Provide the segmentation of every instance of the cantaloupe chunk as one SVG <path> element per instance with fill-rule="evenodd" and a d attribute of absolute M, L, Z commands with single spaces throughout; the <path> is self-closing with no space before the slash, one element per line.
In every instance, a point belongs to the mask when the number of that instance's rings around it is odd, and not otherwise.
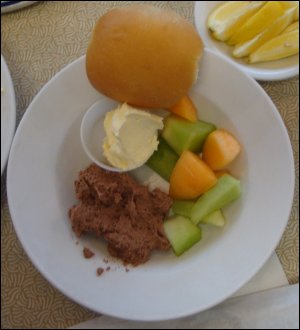
<path fill-rule="evenodd" d="M 218 129 L 209 134 L 204 144 L 202 158 L 213 170 L 220 170 L 231 163 L 237 156 L 240 153 L 241 147 L 238 141 L 229 133 L 224 130 Z"/>
<path fill-rule="evenodd" d="M 172 172 L 170 179 L 170 188 L 169 193 L 172 198 L 177 199 L 192 199 L 197 197 L 208 190 L 216 184 L 217 179 L 214 173 L 204 161 L 202 161 L 200 157 L 190 151 L 186 150 L 182 154 L 176 164 Z"/>
<path fill-rule="evenodd" d="M 218 170 L 220 171 L 216 171 L 214 172 L 217 178 L 223 177 L 222 176 L 227 174 L 230 175 L 229 171 L 227 170 Z"/>
<path fill-rule="evenodd" d="M 192 122 L 196 122 L 198 120 L 197 111 L 197 110 L 191 99 L 187 96 L 184 96 L 174 105 L 169 109 L 169 111 L 187 120 Z"/>

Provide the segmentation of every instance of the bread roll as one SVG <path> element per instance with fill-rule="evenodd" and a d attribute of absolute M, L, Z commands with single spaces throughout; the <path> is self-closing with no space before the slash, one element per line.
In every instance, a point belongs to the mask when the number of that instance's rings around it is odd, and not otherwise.
<path fill-rule="evenodd" d="M 111 10 L 99 19 L 95 26 L 87 51 L 86 60 L 86 67 L 87 75 L 91 83 L 98 91 L 115 100 L 146 108 L 168 108 L 174 104 L 183 96 L 187 94 L 191 86 L 197 77 L 198 64 L 203 48 L 202 42 L 192 24 L 174 12 L 147 5 L 133 5 Z"/>

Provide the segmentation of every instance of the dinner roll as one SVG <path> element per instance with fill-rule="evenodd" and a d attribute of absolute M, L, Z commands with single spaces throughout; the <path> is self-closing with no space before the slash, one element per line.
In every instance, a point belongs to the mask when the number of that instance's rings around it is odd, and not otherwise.
<path fill-rule="evenodd" d="M 198 64 L 203 48 L 202 42 L 193 25 L 175 12 L 147 5 L 133 5 L 111 10 L 100 18 L 95 25 L 86 55 L 86 67 L 87 75 L 91 83 L 98 91 L 111 98 L 121 102 L 126 102 L 136 106 L 148 108 L 168 108 L 174 104 L 183 96 L 187 94 L 190 88 L 197 78 Z"/>

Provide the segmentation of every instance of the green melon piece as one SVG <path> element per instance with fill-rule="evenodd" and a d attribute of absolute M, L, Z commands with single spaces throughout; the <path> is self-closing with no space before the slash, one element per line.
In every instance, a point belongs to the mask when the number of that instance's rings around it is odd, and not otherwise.
<path fill-rule="evenodd" d="M 219 227 L 223 227 L 225 224 L 225 219 L 223 214 L 221 210 L 217 210 L 204 217 L 201 221 L 201 223 L 209 224 L 215 226 Z"/>
<path fill-rule="evenodd" d="M 231 176 L 226 174 L 219 178 L 218 183 L 201 196 L 196 202 L 191 211 L 191 219 L 194 224 L 198 224 L 208 215 L 213 212 L 222 208 L 235 200 L 240 197 L 241 193 L 241 188 L 240 181 L 236 179 Z"/>
<path fill-rule="evenodd" d="M 173 204 L 172 205 L 172 210 L 176 215 L 180 215 L 189 218 L 191 217 L 191 210 L 195 203 L 195 201 L 181 200 L 174 200 Z"/>
<path fill-rule="evenodd" d="M 146 163 L 147 167 L 148 166 L 154 171 L 167 181 L 169 181 L 171 174 L 176 163 L 179 157 L 176 153 L 167 143 L 161 136 L 159 139 L 159 144 L 157 149 L 148 160 Z"/>
<path fill-rule="evenodd" d="M 217 128 L 213 125 L 204 121 L 190 122 L 182 118 L 173 115 L 169 115 L 165 120 L 164 128 L 162 132 L 162 136 L 167 142 L 176 152 L 179 156 L 185 150 L 189 150 L 195 152 L 201 152 L 206 137 Z"/>
<path fill-rule="evenodd" d="M 175 200 L 172 206 L 172 210 L 174 214 L 183 216 L 189 218 L 191 218 L 191 213 L 192 209 L 195 204 L 195 201 L 181 200 Z M 223 227 L 225 224 L 225 219 L 223 214 L 221 210 L 217 210 L 209 214 L 201 220 L 201 223 L 210 224 L 219 227 Z"/>
<path fill-rule="evenodd" d="M 187 218 L 180 216 L 175 216 L 168 219 L 164 222 L 164 230 L 167 237 L 176 255 L 178 256 L 180 255 L 189 249 L 201 239 L 201 229 L 193 223 Z"/>

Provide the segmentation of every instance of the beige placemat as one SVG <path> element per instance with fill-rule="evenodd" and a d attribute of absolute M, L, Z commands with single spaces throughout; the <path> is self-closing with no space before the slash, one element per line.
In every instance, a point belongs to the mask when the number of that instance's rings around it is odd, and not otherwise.
<path fill-rule="evenodd" d="M 44 1 L 22 10 L 1 16 L 1 52 L 4 56 L 10 69 L 14 83 L 17 100 L 17 124 L 30 102 L 44 84 L 57 72 L 67 64 L 84 54 L 93 25 L 97 18 L 112 7 L 128 5 L 129 1 Z M 5 173 L 1 179 L 1 312 L 1 329 L 18 328 L 65 328 L 82 321 L 92 318 L 95 314 L 72 302 L 51 286 L 39 273 L 33 266 L 24 252 L 16 236 L 11 220 L 7 202 L 5 180 Z M 274 101 L 287 126 L 292 143 L 294 152 L 297 180 L 299 172 L 299 141 L 298 128 L 299 124 L 298 105 L 298 95 L 299 81 L 297 77 L 289 80 L 278 82 L 265 82 L 261 84 Z M 288 225 L 281 241 L 276 251 L 279 257 L 290 283 L 298 283 L 298 248 L 299 244 L 298 227 L 298 199 L 299 193 L 297 184 L 292 211 Z M 190 20 L 193 21 L 193 1 L 154 1 L 149 3 L 162 7 L 172 8 Z"/>

